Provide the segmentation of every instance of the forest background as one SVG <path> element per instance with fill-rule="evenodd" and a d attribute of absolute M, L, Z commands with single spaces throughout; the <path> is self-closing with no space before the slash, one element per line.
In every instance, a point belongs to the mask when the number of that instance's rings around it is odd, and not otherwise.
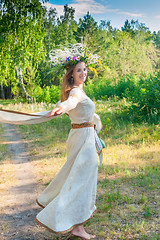
<path fill-rule="evenodd" d="M 53 66 L 50 60 L 49 52 L 53 49 L 69 44 L 79 43 L 83 42 L 89 51 L 100 56 L 102 64 L 102 69 L 99 68 L 98 75 L 94 75 L 94 72 L 89 72 L 87 81 L 85 86 L 85 90 L 91 99 L 100 100 L 116 97 L 120 99 L 127 99 L 128 103 L 125 107 L 128 115 L 136 113 L 136 118 L 157 122 L 160 114 L 160 73 L 159 69 L 160 63 L 160 31 L 152 33 L 144 24 L 134 20 L 130 22 L 126 20 L 121 30 L 112 27 L 111 22 L 106 20 L 101 20 L 100 25 L 96 22 L 89 12 L 77 22 L 74 17 L 75 11 L 72 7 L 64 6 L 64 14 L 58 18 L 56 9 L 51 9 L 47 10 L 38 0 L 26 1 L 7 1 L 1 0 L 0 5 L 0 98 L 5 99 L 16 99 L 21 101 L 55 103 L 59 100 L 60 94 L 60 87 L 63 74 L 59 73 L 55 74 Z"/>

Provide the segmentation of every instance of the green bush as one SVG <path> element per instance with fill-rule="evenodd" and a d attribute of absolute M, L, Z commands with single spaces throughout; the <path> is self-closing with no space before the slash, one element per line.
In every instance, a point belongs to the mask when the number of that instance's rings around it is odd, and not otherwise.
<path fill-rule="evenodd" d="M 36 86 L 33 91 L 33 98 L 35 102 L 46 102 L 47 104 L 50 103 L 55 103 L 59 101 L 60 95 L 60 87 L 58 86 L 52 85 L 51 87 L 47 86 L 42 89 L 40 86 Z"/>
<path fill-rule="evenodd" d="M 50 91 L 50 102 L 53 103 L 57 103 L 59 101 L 60 97 L 60 87 L 58 86 L 52 85 L 50 88 L 49 93 Z"/>
<path fill-rule="evenodd" d="M 92 99 L 99 100 L 104 99 L 108 99 L 106 98 L 111 97 L 115 95 L 115 91 L 113 86 L 111 82 L 111 80 L 102 79 L 98 80 L 100 79 L 96 79 L 94 80 L 89 80 L 85 86 L 85 91 L 88 96 Z"/>
<path fill-rule="evenodd" d="M 34 101 L 39 102 L 43 102 L 44 100 L 44 93 L 43 89 L 39 86 L 36 86 L 34 89 L 32 94 Z"/>
<path fill-rule="evenodd" d="M 86 93 L 90 98 L 98 100 L 107 99 L 110 97 L 118 96 L 120 98 L 126 97 L 127 99 L 131 94 L 131 97 L 136 87 L 137 81 L 137 79 L 136 78 L 131 76 L 127 76 L 127 79 L 122 78 L 117 80 L 118 79 L 114 79 L 112 82 L 110 79 L 105 79 L 103 78 L 99 80 L 97 79 L 93 80 L 89 80 L 86 85 L 85 88 Z"/>
<path fill-rule="evenodd" d="M 158 72 L 154 75 L 142 77 L 138 79 L 132 76 L 127 76 L 126 79 L 122 78 L 118 80 L 111 81 L 106 79 L 94 80 L 88 80 L 88 81 L 85 87 L 85 90 L 87 94 L 91 99 L 100 100 L 111 98 L 115 96 L 119 97 L 120 99 L 125 98 L 131 103 L 120 111 L 126 110 L 127 114 L 139 120 L 143 120 L 157 122 L 160 116 L 160 72 Z"/>
<path fill-rule="evenodd" d="M 137 115 L 139 119 L 143 120 L 144 119 L 148 121 L 156 121 L 159 119 L 160 115 L 160 73 L 158 73 L 154 76 L 152 76 L 145 78 L 141 78 L 134 90 L 132 96 L 131 94 L 128 98 L 132 103 L 129 110 L 134 116 L 135 114 Z"/>
<path fill-rule="evenodd" d="M 124 98 L 129 98 L 133 96 L 137 85 L 137 79 L 135 77 L 131 76 L 127 76 L 126 79 L 122 78 L 117 82 L 118 83 L 114 85 L 114 89 L 115 95 L 121 98 L 126 97 Z"/>

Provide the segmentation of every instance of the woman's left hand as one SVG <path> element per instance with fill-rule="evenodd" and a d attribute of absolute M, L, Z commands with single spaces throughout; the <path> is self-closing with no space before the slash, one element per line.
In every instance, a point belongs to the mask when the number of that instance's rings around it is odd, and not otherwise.
<path fill-rule="evenodd" d="M 57 107 L 55 108 L 49 112 L 46 116 L 46 117 L 50 118 L 48 117 L 59 115 L 63 113 L 63 111 L 62 107 Z"/>

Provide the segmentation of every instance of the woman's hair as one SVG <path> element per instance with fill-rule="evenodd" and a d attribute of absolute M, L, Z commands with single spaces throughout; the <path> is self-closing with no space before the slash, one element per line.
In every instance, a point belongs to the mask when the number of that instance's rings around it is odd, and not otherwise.
<path fill-rule="evenodd" d="M 72 88 L 74 84 L 74 81 L 72 76 L 74 68 L 75 68 L 75 65 L 71 66 L 70 66 L 67 71 L 63 78 L 63 80 L 61 88 L 61 102 L 65 101 L 69 96 L 70 91 Z"/>

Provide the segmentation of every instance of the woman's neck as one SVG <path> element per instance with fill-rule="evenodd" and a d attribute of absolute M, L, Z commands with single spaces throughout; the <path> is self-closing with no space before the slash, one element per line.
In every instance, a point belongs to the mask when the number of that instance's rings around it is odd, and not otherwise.
<path fill-rule="evenodd" d="M 82 91 L 83 89 L 83 83 L 78 85 L 73 84 L 75 85 L 72 87 L 77 87 L 81 89 Z"/>

